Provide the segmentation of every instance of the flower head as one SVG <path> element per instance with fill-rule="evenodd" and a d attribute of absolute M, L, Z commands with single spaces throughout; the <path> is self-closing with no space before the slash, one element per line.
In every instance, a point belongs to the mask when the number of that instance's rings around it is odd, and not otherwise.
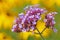
<path fill-rule="evenodd" d="M 44 22 L 46 23 L 45 26 L 49 28 L 50 27 L 53 31 L 54 29 L 54 32 L 58 31 L 54 28 L 54 26 L 56 22 L 54 21 L 54 17 L 56 13 L 57 15 L 57 12 L 52 12 L 48 14 L 45 16 Z"/>
<path fill-rule="evenodd" d="M 40 8 L 36 5 L 31 5 L 33 6 L 28 6 L 25 8 L 24 9 L 26 13 L 26 14 L 21 13 L 23 14 L 19 14 L 19 16 L 16 20 L 16 24 L 13 25 L 12 31 L 17 32 L 23 32 L 30 31 L 31 28 L 33 32 L 34 31 L 36 26 L 37 21 L 40 20 L 41 20 L 41 15 L 47 11 L 43 8 Z"/>
<path fill-rule="evenodd" d="M 25 14 L 23 13 L 19 14 L 18 18 L 16 18 L 15 23 L 13 26 L 12 31 L 15 32 L 27 32 L 31 30 L 34 31 L 36 29 L 36 25 L 38 20 L 41 20 L 41 15 L 46 12 L 47 12 L 47 10 L 43 8 L 40 8 L 39 5 L 31 5 L 29 6 L 28 6 L 24 8 L 25 12 Z M 53 30 L 55 31 L 53 32 L 58 31 L 54 28 L 54 24 L 57 22 L 54 21 L 54 17 L 56 13 L 57 15 L 57 12 L 52 12 L 47 14 L 46 13 L 44 21 L 45 23 L 46 28 L 50 28 L 49 27 Z"/>

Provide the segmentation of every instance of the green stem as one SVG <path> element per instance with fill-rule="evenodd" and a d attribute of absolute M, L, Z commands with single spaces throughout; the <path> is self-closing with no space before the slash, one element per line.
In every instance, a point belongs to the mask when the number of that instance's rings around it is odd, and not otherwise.
<path fill-rule="evenodd" d="M 46 30 L 46 26 L 42 31 L 41 34 Z"/>
<path fill-rule="evenodd" d="M 46 29 L 46 27 L 42 30 L 41 35 Z M 34 32 L 36 34 L 40 34 L 35 32 Z M 30 32 L 31 32 L 31 31 L 30 30 Z"/>
<path fill-rule="evenodd" d="M 42 40 L 46 40 L 44 38 L 37 28 L 36 29 L 38 32 L 42 39 Z"/>

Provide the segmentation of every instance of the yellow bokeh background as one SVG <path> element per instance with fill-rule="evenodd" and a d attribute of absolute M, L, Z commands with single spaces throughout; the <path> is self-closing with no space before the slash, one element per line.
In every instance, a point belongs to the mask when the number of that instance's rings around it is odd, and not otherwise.
<path fill-rule="evenodd" d="M 43 7 L 45 7 L 48 11 L 56 11 L 56 9 L 54 8 L 55 4 L 60 7 L 60 0 L 0 0 L 0 30 L 1 32 L 0 32 L 0 40 L 15 40 L 17 38 L 17 40 L 27 40 L 30 35 L 35 36 L 35 38 L 41 38 L 40 35 L 37 34 L 32 34 L 31 32 L 21 32 L 21 33 L 18 33 L 15 35 L 14 36 L 16 36 L 16 38 L 14 39 L 12 34 L 13 32 L 11 32 L 11 28 L 12 28 L 13 22 L 16 16 L 17 17 L 18 15 L 21 12 L 21 9 L 23 11 L 23 8 L 28 5 L 40 4 L 40 5 L 43 5 Z M 36 26 L 40 32 L 45 28 L 45 23 L 43 21 L 40 20 L 37 22 L 37 26 Z M 47 37 L 51 34 L 51 29 L 49 29 L 48 28 L 42 34 L 44 38 Z M 7 29 L 9 29 L 9 31 L 11 32 L 9 35 L 7 35 L 8 34 L 8 32 L 6 32 Z M 35 30 L 35 32 L 38 32 Z M 3 38 L 6 37 L 6 38 Z M 53 9 L 53 10 L 52 9 Z M 43 16 L 44 17 L 44 16 Z M 4 30 L 3 29 L 4 29 Z M 3 31 L 2 30 L 3 30 Z M 15 33 L 14 33 L 15 34 Z M 37 39 L 36 40 L 37 40 Z"/>

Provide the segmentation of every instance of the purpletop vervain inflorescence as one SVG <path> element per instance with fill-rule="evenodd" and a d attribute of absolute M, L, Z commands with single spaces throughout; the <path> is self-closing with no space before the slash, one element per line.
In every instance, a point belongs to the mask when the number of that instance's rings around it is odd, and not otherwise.
<path fill-rule="evenodd" d="M 54 27 L 54 24 L 57 23 L 53 20 L 55 19 L 54 16 L 58 13 L 56 12 L 52 12 L 46 15 L 44 20 L 45 24 L 45 25 L 48 29 L 50 27 L 54 32 L 58 32 L 57 31 Z"/>
<path fill-rule="evenodd" d="M 12 31 L 15 32 L 29 32 L 30 30 L 34 31 L 36 28 L 36 24 L 38 20 L 41 20 L 41 15 L 47 12 L 48 11 L 44 8 L 40 8 L 39 5 L 30 5 L 32 6 L 28 6 L 24 8 L 25 14 L 24 13 L 20 13 L 18 16 L 18 18 L 16 18 L 15 23 L 13 26 Z M 54 15 L 58 13 L 55 12 L 53 12 L 46 14 L 46 15 L 44 20 L 46 28 L 50 28 L 49 27 L 53 30 L 54 30 L 54 32 L 58 31 L 54 28 L 55 21 L 54 20 Z"/>
<path fill-rule="evenodd" d="M 43 8 L 39 8 L 38 5 L 33 5 L 35 6 L 29 6 L 25 8 L 24 9 L 26 13 L 27 14 L 22 13 L 18 15 L 20 16 L 17 18 L 16 17 L 15 24 L 13 26 L 12 31 L 15 32 L 23 32 L 30 31 L 30 28 L 33 32 L 34 31 L 36 26 L 36 22 L 39 20 L 41 20 L 41 15 L 47 11 Z"/>

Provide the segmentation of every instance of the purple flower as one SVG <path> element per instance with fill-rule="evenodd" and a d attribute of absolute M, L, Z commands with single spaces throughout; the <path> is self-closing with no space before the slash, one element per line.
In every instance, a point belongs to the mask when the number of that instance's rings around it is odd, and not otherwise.
<path fill-rule="evenodd" d="M 55 14 L 58 14 L 56 12 L 52 12 L 46 15 L 44 20 L 45 24 L 45 26 L 49 28 L 50 27 L 55 33 L 56 29 L 54 29 L 54 26 L 56 22 L 55 23 L 54 18 Z"/>
<path fill-rule="evenodd" d="M 24 8 L 26 14 L 22 13 L 18 15 L 18 18 L 16 18 L 15 23 L 13 26 L 12 31 L 15 32 L 26 32 L 30 31 L 31 28 L 33 32 L 34 31 L 36 26 L 37 21 L 40 20 L 41 20 L 41 15 L 46 12 L 48 11 L 43 8 L 39 8 L 38 5 L 31 5 L 33 6 L 28 6 Z M 48 27 L 52 27 L 53 28 L 55 23 L 54 19 L 54 15 L 58 13 L 55 12 L 54 12 L 47 14 L 45 17 L 44 21 L 46 25 L 44 26 Z M 36 7 L 35 8 L 35 6 L 36 6 Z M 55 32 L 55 29 L 54 30 Z"/>

